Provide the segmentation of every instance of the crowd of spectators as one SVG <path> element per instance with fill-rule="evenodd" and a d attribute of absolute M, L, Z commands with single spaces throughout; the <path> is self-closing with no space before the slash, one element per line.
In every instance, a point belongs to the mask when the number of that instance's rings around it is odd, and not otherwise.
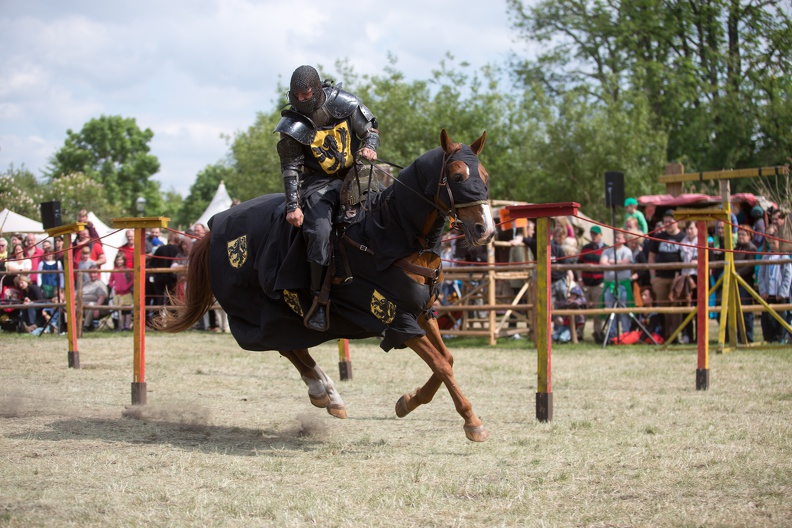
<path fill-rule="evenodd" d="M 0 236 L 0 299 L 4 305 L 26 305 L 22 308 L 3 308 L 0 312 L 3 331 L 16 331 L 37 335 L 46 332 L 63 332 L 67 323 L 57 307 L 45 306 L 49 304 L 62 304 L 64 297 L 64 242 L 61 236 L 37 241 L 35 233 Z M 135 252 L 135 231 L 130 229 L 125 233 L 126 243 L 117 249 L 112 269 L 107 271 L 101 269 L 107 260 L 103 242 L 88 219 L 84 210 L 78 213 L 78 221 L 86 223 L 86 227 L 77 233 L 72 243 L 73 264 L 76 270 L 73 286 L 78 305 L 85 307 L 78 315 L 83 331 L 92 331 L 104 324 L 117 331 L 130 331 L 132 326 L 133 284 L 133 269 Z M 146 304 L 152 306 L 166 305 L 183 295 L 185 274 L 181 272 L 187 262 L 194 240 L 207 235 L 206 227 L 198 223 L 183 234 L 170 231 L 167 243 L 162 241 L 159 227 L 147 230 L 145 251 L 147 268 L 176 268 L 163 273 L 148 272 L 146 279 Z M 212 309 L 211 323 L 208 316 L 195 328 L 216 331 L 230 331 L 224 312 L 216 315 Z M 146 311 L 149 318 L 156 313 L 153 308 Z"/>
<path fill-rule="evenodd" d="M 636 209 L 637 201 L 631 198 L 625 201 L 626 212 L 623 228 L 614 229 L 612 245 L 603 244 L 602 227 L 595 224 L 589 228 L 588 239 L 578 253 L 575 238 L 570 236 L 569 221 L 552 218 L 551 263 L 582 264 L 587 266 L 574 274 L 551 267 L 551 296 L 554 309 L 569 307 L 572 287 L 578 285 L 583 307 L 602 308 L 641 306 L 669 307 L 692 306 L 697 302 L 698 268 L 692 265 L 698 262 L 702 250 L 696 221 L 679 221 L 673 209 L 666 209 L 649 232 L 646 218 Z M 741 216 L 734 214 L 731 219 L 744 222 L 733 226 L 720 220 L 710 224 L 706 238 L 708 261 L 715 262 L 724 261 L 727 247 L 733 247 L 736 272 L 742 280 L 737 288 L 742 306 L 756 304 L 749 288 L 771 305 L 791 302 L 792 264 L 783 261 L 792 258 L 792 230 L 783 211 L 770 209 L 766 211 L 756 204 Z M 619 341 L 618 332 L 651 334 L 656 342 L 662 342 L 674 335 L 679 343 L 697 342 L 696 318 L 678 331 L 685 315 L 670 313 L 629 314 L 589 316 L 593 340 L 598 343 Z M 763 310 L 760 317 L 763 340 L 769 342 L 792 342 L 792 338 L 771 312 Z M 723 266 L 710 268 L 711 304 L 720 304 L 722 287 L 714 288 L 724 272 Z M 535 236 L 522 236 L 516 232 L 510 239 L 512 247 L 526 247 L 532 257 L 537 254 Z M 739 340 L 754 341 L 755 316 L 753 312 L 743 310 L 745 337 L 740 327 Z M 509 290 L 516 295 L 521 286 L 520 281 L 510 281 Z M 745 261 L 781 261 L 777 264 L 751 265 Z M 792 321 L 792 310 L 778 312 L 785 321 Z M 637 265 L 629 270 L 608 269 L 615 266 Z M 578 327 L 578 340 L 586 340 L 582 327 Z M 562 318 L 554 318 L 554 329 L 563 323 Z M 658 264 L 656 269 L 644 264 Z M 508 262 L 520 261 L 509 257 Z"/>

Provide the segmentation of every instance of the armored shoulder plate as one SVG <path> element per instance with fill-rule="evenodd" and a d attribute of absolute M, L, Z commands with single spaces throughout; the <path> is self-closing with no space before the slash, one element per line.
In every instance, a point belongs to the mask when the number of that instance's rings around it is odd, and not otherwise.
<path fill-rule="evenodd" d="M 282 117 L 273 132 L 282 133 L 294 139 L 300 143 L 306 145 L 311 145 L 316 133 L 316 128 L 313 122 L 307 117 L 300 113 L 290 109 L 286 109 L 281 112 Z"/>
<path fill-rule="evenodd" d="M 325 108 L 335 119 L 343 119 L 349 117 L 359 106 L 367 118 L 374 119 L 373 114 L 361 102 L 355 95 L 342 89 L 338 86 L 326 88 L 326 99 Z"/>

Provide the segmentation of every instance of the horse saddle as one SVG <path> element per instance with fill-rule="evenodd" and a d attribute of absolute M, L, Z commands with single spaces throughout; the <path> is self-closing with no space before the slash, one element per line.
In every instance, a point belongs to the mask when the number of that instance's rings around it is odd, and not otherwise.
<path fill-rule="evenodd" d="M 357 215 L 360 204 L 364 207 L 373 195 L 380 192 L 385 188 L 380 182 L 375 172 L 383 170 L 377 168 L 372 164 L 356 163 L 353 167 L 347 174 L 343 181 L 340 193 L 340 201 L 339 216 L 336 221 L 342 223 L 346 222 L 349 223 L 353 221 Z"/>

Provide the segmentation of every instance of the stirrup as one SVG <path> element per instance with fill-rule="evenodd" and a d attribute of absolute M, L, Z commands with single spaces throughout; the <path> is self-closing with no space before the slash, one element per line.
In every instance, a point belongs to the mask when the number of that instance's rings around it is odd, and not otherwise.
<path fill-rule="evenodd" d="M 329 329 L 329 307 L 330 303 L 324 304 L 319 303 L 319 299 L 318 296 L 314 296 L 312 305 L 311 306 L 305 315 L 303 321 L 306 328 L 316 331 L 325 332 Z M 325 317 L 321 318 L 322 314 Z"/>

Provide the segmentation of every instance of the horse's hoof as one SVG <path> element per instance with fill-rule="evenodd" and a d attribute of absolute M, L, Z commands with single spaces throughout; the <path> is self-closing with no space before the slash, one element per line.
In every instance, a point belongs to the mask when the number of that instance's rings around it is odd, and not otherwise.
<path fill-rule="evenodd" d="M 332 404 L 327 406 L 327 412 L 331 415 L 337 418 L 342 419 L 347 419 L 347 414 L 343 405 L 334 405 Z"/>
<path fill-rule="evenodd" d="M 311 402 L 315 407 L 322 408 L 326 408 L 330 403 L 330 399 L 326 392 L 318 396 L 314 396 L 309 393 L 309 397 Z"/>
<path fill-rule="evenodd" d="M 408 402 L 413 396 L 409 394 L 404 394 L 397 402 L 395 406 L 395 410 L 397 417 L 403 418 L 408 415 L 412 411 L 408 407 Z"/>
<path fill-rule="evenodd" d="M 482 442 L 486 441 L 488 437 L 488 433 L 483 425 L 475 427 L 465 426 L 464 425 L 464 429 L 467 439 L 476 442 Z"/>

